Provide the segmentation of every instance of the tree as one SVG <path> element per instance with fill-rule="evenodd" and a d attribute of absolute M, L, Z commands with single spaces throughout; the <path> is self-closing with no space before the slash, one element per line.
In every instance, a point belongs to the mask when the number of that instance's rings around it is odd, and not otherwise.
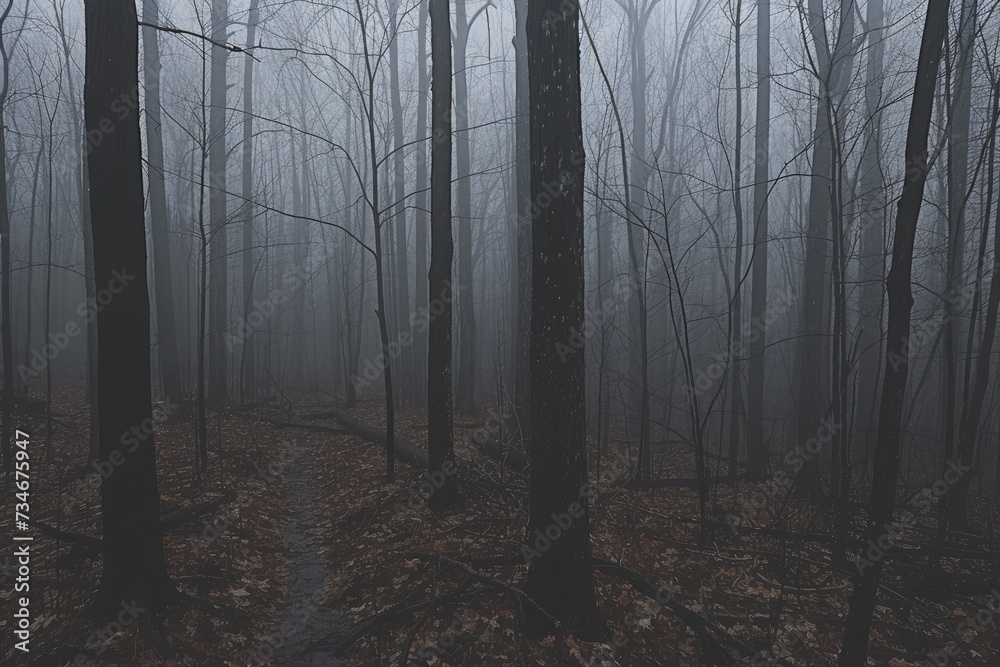
<path fill-rule="evenodd" d="M 759 481 L 766 475 L 768 450 L 764 432 L 764 404 L 768 267 L 768 226 L 770 95 L 770 0 L 759 0 L 757 7 L 757 68 L 754 179 L 752 280 L 751 291 L 751 330 L 750 335 L 747 404 L 748 419 L 747 428 L 747 464 L 749 477 Z"/>
<path fill-rule="evenodd" d="M 259 18 L 258 0 L 252 0 L 248 14 L 246 44 L 248 52 L 244 57 L 242 167 L 242 241 L 243 245 L 242 272 L 244 311 L 244 322 L 248 321 L 251 314 L 253 297 L 254 261 L 253 252 L 253 224 L 254 208 L 252 203 L 253 159 L 253 58 L 249 51 L 254 44 L 257 25 Z M 257 389 L 253 331 L 249 331 L 243 341 L 241 363 L 241 396 L 244 402 L 249 398 L 252 402 L 256 398 Z"/>
<path fill-rule="evenodd" d="M 527 540 L 535 548 L 529 560 L 526 590 L 533 600 L 571 631 L 600 635 L 590 557 L 589 495 L 583 492 L 587 477 L 585 426 L 585 347 L 568 345 L 584 325 L 584 256 L 583 249 L 584 153 L 582 136 L 578 5 L 557 0 L 528 0 L 527 36 L 531 121 L 531 200 L 537 204 L 532 221 L 532 303 L 530 349 L 530 369 L 532 410 L 530 500 Z M 550 630 L 540 617 L 533 620 L 534 632 Z M 560 533 L 557 540 L 545 535 L 553 525 Z"/>
<path fill-rule="evenodd" d="M 911 283 L 915 233 L 929 168 L 928 153 L 928 138 L 942 46 L 946 32 L 949 0 L 929 0 L 917 64 L 915 88 L 912 99 L 905 148 L 905 178 L 897 209 L 891 268 L 887 280 L 888 319 L 886 352 L 878 424 L 879 431 L 874 454 L 869 520 L 866 537 L 878 541 L 895 508 L 895 496 L 902 431 L 902 414 L 909 370 L 908 342 L 913 301 Z M 866 567 L 852 591 L 839 661 L 840 667 L 853 667 L 866 664 L 869 636 L 882 564 L 881 558 Z"/>
<path fill-rule="evenodd" d="M 489 3 L 482 6 L 468 19 L 466 11 L 466 0 L 456 0 L 456 25 L 454 50 L 455 66 L 455 131 L 458 209 L 458 284 L 456 290 L 459 320 L 459 343 L 457 381 L 457 407 L 461 410 L 475 410 L 476 344 L 476 322 L 473 283 L 471 174 L 470 127 L 468 107 L 468 77 L 466 63 L 468 40 L 473 25 L 478 17 L 488 9 Z"/>
<path fill-rule="evenodd" d="M 860 167 L 859 209 L 862 233 L 859 262 L 860 284 L 859 309 L 861 333 L 858 345 L 858 393 L 854 418 L 855 428 L 861 430 L 866 446 L 874 441 L 872 436 L 875 431 L 874 415 L 878 396 L 878 361 L 880 357 L 883 319 L 884 259 L 884 226 L 886 204 L 885 185 L 880 163 L 882 140 L 882 93 L 881 88 L 885 47 L 883 34 L 884 12 L 884 0 L 869 0 L 867 7 L 868 46 L 865 91 L 865 107 L 866 119 L 864 143 Z"/>
<path fill-rule="evenodd" d="M 216 408 L 227 401 L 227 351 L 224 335 L 227 324 L 228 302 L 228 277 L 227 210 L 226 132 L 227 100 L 226 65 L 229 52 L 224 46 L 229 24 L 227 0 L 211 0 L 211 88 L 208 142 L 209 161 L 210 273 L 209 285 L 210 298 L 208 402 Z"/>
<path fill-rule="evenodd" d="M 511 290 L 516 296 L 515 340 L 514 411 L 518 430 L 518 437 L 522 445 L 530 441 L 530 366 L 528 353 L 530 341 L 531 291 L 531 223 L 530 214 L 531 198 L 530 175 L 530 113 L 528 88 L 526 20 L 527 16 L 527 0 L 515 0 L 515 34 L 514 38 L 515 60 L 515 158 L 516 235 L 517 281 L 516 290 Z"/>
<path fill-rule="evenodd" d="M 138 39 L 136 6 L 133 2 L 118 0 L 88 0 L 85 5 L 86 48 L 85 71 L 85 123 L 88 135 L 101 132 L 102 141 L 94 144 L 88 163 L 91 192 L 90 202 L 94 244 L 94 263 L 96 283 L 118 292 L 98 314 L 98 386 L 100 457 L 105 462 L 122 460 L 101 482 L 103 570 L 98 597 L 99 608 L 112 612 L 124 601 L 152 609 L 165 604 L 174 593 L 167 572 L 161 534 L 154 437 L 138 440 L 131 432 L 151 417 L 150 312 L 147 276 L 139 115 L 133 110 L 121 117 L 116 112 L 138 84 Z M 109 122 L 115 131 L 106 131 Z"/>
<path fill-rule="evenodd" d="M 8 479 L 13 470 L 12 430 L 13 390 L 13 356 L 11 306 L 11 264 L 10 217 L 7 196 L 7 165 L 6 132 L 3 120 L 9 91 L 9 57 L 3 37 L 3 29 L 13 6 L 13 0 L 8 0 L 3 12 L 0 16 L 0 61 L 2 61 L 3 79 L 0 90 L 0 261 L 2 265 L 0 276 L 0 330 L 0 348 L 3 358 L 3 391 L 0 420 L 0 433 L 3 462 L 3 470 Z"/>
<path fill-rule="evenodd" d="M 394 224 L 396 268 L 396 332 L 399 339 L 412 340 L 409 313 L 410 308 L 409 299 L 405 194 L 405 158 L 403 124 L 403 108 L 400 96 L 398 53 L 399 30 L 398 21 L 398 0 L 391 0 L 390 5 L 389 63 L 390 67 L 390 95 L 392 116 L 394 157 L 393 162 L 394 204 L 392 218 Z M 413 366 L 411 355 L 403 355 L 401 359 L 399 379 L 401 401 L 412 403 L 414 399 Z"/>
<path fill-rule="evenodd" d="M 833 145 L 841 140 L 836 134 L 837 114 L 844 112 L 840 104 L 847 91 L 855 47 L 854 42 L 855 0 L 840 0 L 835 39 L 831 42 L 827 29 L 823 0 L 809 0 L 805 19 L 815 48 L 814 74 L 817 87 L 816 112 L 813 127 L 813 155 L 809 197 L 808 224 L 806 235 L 798 355 L 798 417 L 796 442 L 804 443 L 816 434 L 822 420 L 831 413 L 831 396 L 830 291 L 831 223 L 835 213 L 831 204 L 838 197 L 840 184 L 835 177 L 838 166 L 835 156 L 840 148 Z M 817 459 L 803 469 L 804 482 L 798 486 L 815 495 L 820 491 L 820 463 Z M 826 448 L 822 455 L 828 458 L 830 448 Z"/>
<path fill-rule="evenodd" d="M 428 337 L 427 407 L 429 472 L 447 473 L 446 467 L 454 467 L 452 389 L 452 297 L 451 282 L 454 247 L 452 234 L 451 189 L 452 157 L 452 63 L 449 0 L 429 0 L 431 30 L 432 90 L 431 242 L 430 265 L 428 277 L 428 298 L 432 305 L 440 304 L 440 313 L 430 319 Z M 444 485 L 430 497 L 429 504 L 433 510 L 454 503 L 459 496 L 454 474 L 444 474 Z"/>

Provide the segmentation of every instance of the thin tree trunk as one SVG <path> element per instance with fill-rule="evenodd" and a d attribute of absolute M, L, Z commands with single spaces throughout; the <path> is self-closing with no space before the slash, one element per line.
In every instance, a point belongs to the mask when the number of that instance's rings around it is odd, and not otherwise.
<path fill-rule="evenodd" d="M 879 417 L 879 431 L 873 462 L 873 477 L 867 538 L 877 541 L 893 515 L 902 431 L 901 422 L 909 368 L 908 341 L 913 300 L 911 286 L 914 240 L 928 172 L 928 139 L 939 64 L 946 31 L 949 0 L 929 0 L 917 64 L 916 78 L 908 126 L 905 151 L 905 178 L 897 210 L 892 262 L 887 282 L 888 318 L 888 334 Z M 868 654 L 869 636 L 882 564 L 881 559 L 873 563 L 862 562 L 861 580 L 855 584 L 850 599 L 839 663 L 840 667 L 854 667 L 865 664 Z"/>
<path fill-rule="evenodd" d="M 252 202 L 253 186 L 253 58 L 248 52 L 244 58 L 243 111 L 242 174 L 242 241 L 243 245 L 242 276 L 244 311 L 244 323 L 248 326 L 253 304 L 254 257 L 253 248 L 253 228 L 254 208 Z M 241 398 L 243 403 L 256 400 L 257 390 L 256 373 L 255 344 L 253 328 L 249 328 L 242 342 L 241 369 Z M 259 17 L 258 0 L 251 0 L 247 24 L 247 34 L 246 45 L 248 49 L 254 45 Z"/>
<path fill-rule="evenodd" d="M 457 399 L 455 408 L 470 412 L 475 410 L 476 341 L 477 335 L 473 285 L 472 250 L 471 164 L 468 107 L 468 79 L 466 65 L 467 44 L 472 25 L 482 9 L 468 19 L 465 4 L 467 0 L 457 0 L 455 4 L 456 10 L 456 25 L 454 50 L 455 84 L 455 142 L 456 146 L 458 230 L 458 283 L 456 291 L 459 321 L 459 345 L 456 389 Z"/>
<path fill-rule="evenodd" d="M 403 110 L 400 95 L 398 52 L 398 0 L 391 0 L 389 59 L 390 71 L 390 93 L 393 128 L 394 167 L 394 193 L 395 203 L 393 217 L 395 237 L 395 280 L 397 341 L 412 340 L 409 312 L 410 308 L 408 274 L 404 163 L 405 156 L 403 126 Z M 400 356 L 399 371 L 400 400 L 402 404 L 414 403 L 412 355 L 407 353 Z"/>
<path fill-rule="evenodd" d="M 858 344 L 858 365 L 857 397 L 855 403 L 854 428 L 860 431 L 866 454 L 874 443 L 874 435 L 876 431 L 875 412 L 878 396 L 878 360 L 881 356 L 884 301 L 883 297 L 885 253 L 884 225 L 886 204 L 885 185 L 880 163 L 881 149 L 881 123 L 882 83 L 884 54 L 883 31 L 884 15 L 883 0 L 869 0 L 867 7 L 868 46 L 865 93 L 867 122 L 865 126 L 864 143 L 860 166 L 861 176 L 859 204 L 861 234 L 859 302 L 861 331 Z"/>
<path fill-rule="evenodd" d="M 174 311 L 169 223 L 164 177 L 164 160 L 160 100 L 160 62 L 157 29 L 143 26 L 144 71 L 146 98 L 149 197 L 150 201 L 150 220 L 153 254 L 157 331 L 159 335 L 157 346 L 161 380 L 164 398 L 180 399 L 182 391 Z M 143 22 L 152 25 L 159 25 L 158 0 L 143 0 Z"/>
<path fill-rule="evenodd" d="M 2 267 L 0 281 L 0 347 L 3 357 L 3 393 L 0 420 L 0 434 L 3 459 L 3 470 L 8 483 L 13 469 L 12 412 L 14 399 L 13 378 L 14 363 L 12 335 L 11 298 L 11 263 L 10 220 L 7 187 L 7 176 L 6 129 L 4 122 L 9 85 L 9 57 L 3 37 L 5 24 L 13 5 L 13 0 L 9 0 L 0 17 L 0 60 L 2 64 L 3 82 L 0 91 L 0 260 Z"/>
<path fill-rule="evenodd" d="M 209 160 L 210 255 L 210 301 L 208 403 L 214 407 L 225 405 L 228 393 L 227 356 L 224 334 L 228 319 L 228 247 L 226 226 L 227 220 L 226 126 L 227 102 L 226 66 L 228 51 L 221 45 L 226 42 L 229 23 L 227 0 L 211 0 L 212 39 L 214 43 L 211 48 L 211 101 L 208 142 Z"/>
<path fill-rule="evenodd" d="M 765 393 L 768 271 L 768 212 L 770 101 L 770 0 L 759 0 L 757 7 L 757 71 L 754 182 L 754 247 L 752 259 L 751 325 L 749 335 L 748 403 L 747 456 L 748 475 L 755 481 L 763 480 L 767 470 L 768 448 L 764 433 L 764 399 Z"/>

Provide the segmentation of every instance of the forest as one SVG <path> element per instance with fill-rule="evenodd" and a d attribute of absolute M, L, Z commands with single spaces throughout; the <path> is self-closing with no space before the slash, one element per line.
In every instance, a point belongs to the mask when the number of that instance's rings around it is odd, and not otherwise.
<path fill-rule="evenodd" d="M 0 0 L 0 412 L 2 664 L 16 666 L 327 667 L 1000 666 L 1000 172 L 1000 3 L 968 0 L 215 0 Z"/>

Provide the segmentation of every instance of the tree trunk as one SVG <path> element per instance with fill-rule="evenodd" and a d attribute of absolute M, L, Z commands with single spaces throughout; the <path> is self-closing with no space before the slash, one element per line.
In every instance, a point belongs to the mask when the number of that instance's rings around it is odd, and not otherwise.
<path fill-rule="evenodd" d="M 227 219 L 227 180 L 226 165 L 227 157 L 225 137 L 227 108 L 226 64 L 229 52 L 220 45 L 226 42 L 229 23 L 227 0 L 211 0 L 212 38 L 215 44 L 211 47 L 211 90 L 209 130 L 209 172 L 210 244 L 209 351 L 208 403 L 215 407 L 226 404 L 228 391 L 227 354 L 224 335 L 228 320 L 228 249 L 226 225 Z"/>
<path fill-rule="evenodd" d="M 454 469 L 452 369 L 452 298 L 451 281 L 454 246 L 452 234 L 451 205 L 452 137 L 451 111 L 452 103 L 452 60 L 449 0 L 429 0 L 431 31 L 432 73 L 431 251 L 428 284 L 429 303 L 442 303 L 440 314 L 430 318 L 428 342 L 427 408 L 429 473 L 444 472 L 450 467 Z M 434 509 L 454 504 L 459 495 L 454 474 L 444 474 L 444 484 L 429 499 L 429 506 Z"/>
<path fill-rule="evenodd" d="M 119 120 L 110 113 L 138 86 L 138 35 L 135 3 L 110 0 L 88 0 L 85 5 L 86 31 L 85 122 L 88 133 L 103 133 L 103 141 L 94 145 L 89 160 L 95 272 L 97 283 L 113 291 L 117 284 L 120 290 L 98 314 L 98 401 L 100 408 L 100 455 L 103 462 L 122 459 L 110 475 L 104 476 L 101 483 L 103 568 L 98 598 L 101 608 L 113 614 L 123 601 L 143 607 L 157 607 L 168 601 L 173 590 L 167 573 L 161 534 L 154 437 L 123 436 L 152 418 L 150 354 L 150 311 L 147 280 L 139 113 L 132 111 Z M 119 129 L 111 133 L 100 129 L 110 119 Z"/>
<path fill-rule="evenodd" d="M 905 178 L 897 210 L 892 262 L 887 282 L 888 318 L 888 334 L 879 417 L 879 432 L 874 455 L 869 524 L 866 537 L 877 542 L 893 514 L 902 430 L 901 421 L 908 375 L 908 341 L 913 300 L 911 286 L 914 240 L 928 171 L 928 140 L 939 62 L 946 33 L 949 0 L 929 0 L 917 64 L 916 79 L 908 126 L 905 151 Z M 839 661 L 840 667 L 852 667 L 865 664 L 882 560 L 871 563 L 862 562 L 861 578 L 852 591 Z"/>
<path fill-rule="evenodd" d="M 395 254 L 396 264 L 395 277 L 397 342 L 411 341 L 409 287 L 408 274 L 404 163 L 405 156 L 403 126 L 403 111 L 400 95 L 398 52 L 398 0 L 391 0 L 389 59 L 390 69 L 390 93 L 393 128 L 394 208 L 393 219 L 395 235 Z M 414 399 L 412 363 L 413 355 L 408 351 L 399 357 L 398 369 L 400 402 L 404 404 L 412 403 Z"/>
<path fill-rule="evenodd" d="M 9 91 L 9 59 L 3 39 L 3 28 L 13 6 L 13 0 L 9 0 L 0 18 L 0 59 L 2 59 L 3 81 L 0 91 L 0 261 L 2 265 L 0 272 L 0 334 L 0 347 L 3 357 L 3 396 L 0 405 L 0 433 L 3 461 L 3 471 L 8 482 L 13 471 L 12 411 L 14 398 L 13 393 L 13 372 L 14 368 L 11 308 L 11 262 L 10 221 L 7 189 L 6 140 L 6 129 L 4 123 L 4 117 L 7 98 Z"/>
<path fill-rule="evenodd" d="M 529 518 L 524 553 L 528 562 L 526 590 L 532 599 L 585 641 L 601 635 L 592 574 L 588 493 L 583 493 L 587 478 L 585 427 L 585 354 L 583 346 L 568 346 L 584 325 L 584 179 L 584 151 L 582 134 L 579 41 L 579 10 L 577 5 L 556 0 L 529 0 L 527 29 L 531 120 L 531 200 L 540 202 L 547 186 L 560 188 L 547 207 L 539 207 L 532 221 L 532 307 L 530 349 L 531 398 L 533 406 Z M 532 634 L 551 633 L 552 627 L 536 614 L 532 622 Z"/>
<path fill-rule="evenodd" d="M 855 405 L 854 428 L 862 434 L 861 440 L 867 453 L 874 441 L 877 424 L 874 419 L 878 396 L 878 361 L 881 357 L 884 300 L 883 296 L 885 253 L 884 223 L 886 206 L 885 185 L 880 163 L 881 149 L 881 118 L 883 62 L 884 57 L 883 30 L 884 17 L 883 0 L 869 0 L 867 7 L 868 55 L 865 92 L 867 121 L 860 170 L 859 208 L 861 233 L 859 302 L 861 331 L 858 344 L 858 378 Z"/>
<path fill-rule="evenodd" d="M 757 68 L 754 185 L 754 249 L 751 262 L 752 271 L 751 320 L 749 339 L 747 459 L 748 474 L 753 481 L 763 480 L 767 470 L 768 448 L 764 433 L 765 410 L 764 405 L 766 361 L 766 326 L 768 271 L 768 217 L 770 93 L 770 0 L 759 0 L 757 7 Z"/>
<path fill-rule="evenodd" d="M 421 0 L 418 21 L 418 81 L 416 127 L 417 134 L 416 155 L 416 203 L 413 219 L 415 242 L 415 287 L 414 292 L 416 312 L 425 314 L 429 312 L 428 293 L 420 287 L 428 276 L 428 237 L 427 220 L 428 198 L 428 172 L 427 168 L 428 152 L 427 106 L 429 94 L 429 80 L 427 66 L 427 0 Z M 414 333 L 413 371 L 416 398 L 421 408 L 426 405 L 428 335 L 425 327 L 417 327 Z"/>
<path fill-rule="evenodd" d="M 254 265 L 253 260 L 253 227 L 254 208 L 252 202 L 253 186 L 253 58 L 248 52 L 244 58 L 243 113 L 242 174 L 242 240 L 243 244 L 242 273 L 244 312 L 244 323 L 249 329 L 242 341 L 241 372 L 241 398 L 244 403 L 255 401 L 257 393 L 256 372 L 253 328 L 248 326 L 253 304 Z M 247 25 L 246 48 L 254 46 L 256 30 L 259 17 L 258 0 L 251 0 Z"/>
<path fill-rule="evenodd" d="M 456 406 L 460 411 L 475 411 L 476 319 L 475 315 L 472 262 L 472 215 L 471 192 L 471 166 L 468 106 L 468 79 L 466 67 L 467 42 L 471 27 L 478 13 L 468 20 L 465 6 L 466 0 L 456 0 L 456 41 L 454 45 L 455 89 L 455 133 L 457 171 L 456 180 L 458 219 L 458 283 L 456 292 L 459 320 L 459 345 L 456 395 L 457 399 Z"/>

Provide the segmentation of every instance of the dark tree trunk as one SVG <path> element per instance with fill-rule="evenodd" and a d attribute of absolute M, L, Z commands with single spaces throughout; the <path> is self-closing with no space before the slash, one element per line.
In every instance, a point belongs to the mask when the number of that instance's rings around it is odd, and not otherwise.
<path fill-rule="evenodd" d="M 2 265 L 0 276 L 0 337 L 0 347 L 3 357 L 3 391 L 0 420 L 0 434 L 3 459 L 3 470 L 8 479 L 13 470 L 12 444 L 13 373 L 13 355 L 11 305 L 11 265 L 10 222 L 7 193 L 6 132 L 3 122 L 7 97 L 9 90 L 9 59 L 3 39 L 3 27 L 13 5 L 13 0 L 9 0 L 0 19 L 0 58 L 2 58 L 3 82 L 0 91 L 0 261 Z"/>
<path fill-rule="evenodd" d="M 530 356 L 532 427 L 530 506 L 525 555 L 529 562 L 526 589 L 533 600 L 570 630 L 587 635 L 599 635 L 591 560 L 588 494 L 582 492 L 587 479 L 585 428 L 585 355 L 583 347 L 569 346 L 584 325 L 584 258 L 583 247 L 584 153 L 582 133 L 579 62 L 579 9 L 575 4 L 552 0 L 529 0 L 527 27 L 530 103 L 531 179 L 532 201 L 550 201 L 549 206 L 538 206 L 532 221 L 532 300 Z M 538 614 L 532 622 L 532 634 L 553 631 Z M 557 196 L 546 193 L 549 188 L 558 188 Z"/>
<path fill-rule="evenodd" d="M 114 0 L 88 0 L 86 7 L 85 123 L 88 133 L 103 133 L 103 141 L 95 144 L 89 158 L 95 275 L 97 283 L 118 292 L 98 314 L 98 384 L 100 455 L 102 462 L 122 460 L 101 483 L 103 569 L 98 599 L 100 606 L 112 613 L 123 600 L 144 607 L 157 607 L 168 600 L 173 590 L 167 573 L 162 541 L 154 443 L 151 435 L 140 441 L 131 431 L 151 419 L 150 312 L 147 279 L 139 115 L 134 109 L 119 120 L 115 110 L 138 85 L 138 40 L 136 4 Z M 110 133 L 102 129 L 110 120 L 118 129 Z"/>
<path fill-rule="evenodd" d="M 226 43 L 228 24 L 227 0 L 212 0 L 211 9 L 212 38 L 215 43 L 211 48 L 211 80 L 209 134 L 209 195 L 210 213 L 209 346 L 208 403 L 215 407 L 226 404 L 228 391 L 227 354 L 224 335 L 228 320 L 228 248 L 226 228 L 227 216 L 227 182 L 226 165 L 227 157 L 225 135 L 227 95 L 226 70 L 228 51 L 221 44 Z"/>
<path fill-rule="evenodd" d="M 428 295 L 430 303 L 442 303 L 440 314 L 430 318 L 428 342 L 427 412 L 428 430 L 429 472 L 433 474 L 454 465 L 452 390 L 452 303 L 451 279 L 454 249 L 451 214 L 452 132 L 451 116 L 452 98 L 452 63 L 449 0 L 429 0 L 431 31 L 432 77 L 431 247 Z M 459 496 L 454 474 L 445 474 L 443 486 L 430 497 L 429 504 L 432 509 L 453 504 Z"/>
<path fill-rule="evenodd" d="M 758 5 L 757 50 L 756 125 L 755 135 L 753 240 L 751 313 L 747 405 L 748 418 L 747 431 L 747 468 L 750 479 L 761 480 L 766 476 L 768 448 L 764 433 L 764 405 L 768 263 L 768 211 L 770 99 L 770 0 L 759 0 Z"/>
<path fill-rule="evenodd" d="M 252 204 L 253 154 L 253 58 L 248 52 L 244 57 L 242 175 L 242 240 L 243 244 L 242 269 L 244 312 L 244 322 L 248 324 L 252 309 L 254 268 L 253 255 L 253 231 L 252 226 L 254 210 Z M 241 395 L 244 402 L 256 400 L 257 389 L 253 331 L 249 330 L 242 342 L 241 373 Z M 257 23 L 259 19 L 258 0 L 252 0 L 249 11 L 246 44 L 248 48 L 254 45 Z"/>
<path fill-rule="evenodd" d="M 888 318 L 886 357 L 878 422 L 879 432 L 874 455 L 868 538 L 877 541 L 893 516 L 902 427 L 901 422 L 909 368 L 908 341 L 913 300 L 911 286 L 914 239 L 928 171 L 928 138 L 940 57 L 946 32 L 949 0 L 929 0 L 919 55 L 905 149 L 905 177 L 897 211 L 892 262 L 887 282 Z M 865 566 L 859 582 L 855 584 L 850 600 L 839 667 L 852 667 L 865 664 L 868 652 L 869 632 L 873 616 L 882 560 Z"/>

